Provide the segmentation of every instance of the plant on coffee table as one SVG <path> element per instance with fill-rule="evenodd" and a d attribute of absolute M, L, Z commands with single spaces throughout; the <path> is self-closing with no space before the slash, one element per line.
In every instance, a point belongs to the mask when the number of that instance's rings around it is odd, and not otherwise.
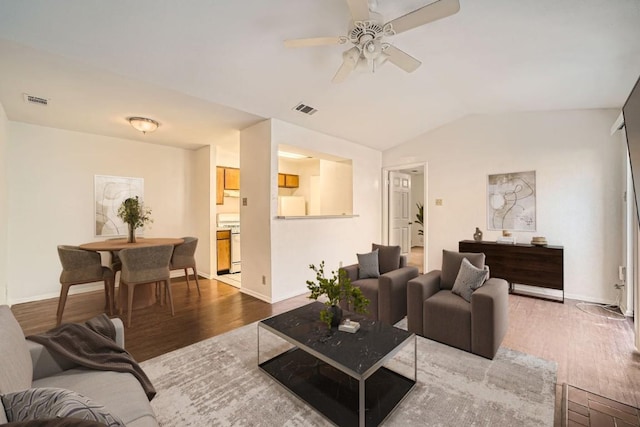
<path fill-rule="evenodd" d="M 326 296 L 325 306 L 327 307 L 320 312 L 320 320 L 327 324 L 327 327 L 336 326 L 340 319 L 334 319 L 334 313 L 340 313 L 336 315 L 341 317 L 341 311 L 338 305 L 341 301 L 345 301 L 356 313 L 366 313 L 368 305 L 370 301 L 364 296 L 359 288 L 353 286 L 345 270 L 331 271 L 331 276 L 326 278 L 324 268 L 325 264 L 323 260 L 317 267 L 313 263 L 308 267 L 316 273 L 316 280 L 306 280 L 307 286 L 311 293 L 309 298 L 316 300 L 322 296 Z"/>

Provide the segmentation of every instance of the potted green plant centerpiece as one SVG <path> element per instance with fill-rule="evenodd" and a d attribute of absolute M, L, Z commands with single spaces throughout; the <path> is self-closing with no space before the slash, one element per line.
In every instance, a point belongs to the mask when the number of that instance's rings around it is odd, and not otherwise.
<path fill-rule="evenodd" d="M 350 280 L 345 271 L 341 269 L 331 272 L 331 277 L 325 277 L 324 266 L 324 261 L 322 261 L 317 268 L 313 263 L 308 267 L 316 273 L 315 281 L 311 280 L 306 280 L 307 286 L 311 293 L 309 298 L 316 300 L 322 296 L 326 296 L 325 306 L 327 307 L 320 312 L 320 320 L 326 323 L 329 328 L 338 326 L 342 316 L 342 310 L 339 306 L 340 301 L 345 301 L 351 309 L 358 313 L 366 313 L 369 300 L 365 298 L 360 289 L 352 285 Z"/>
<path fill-rule="evenodd" d="M 118 210 L 117 214 L 128 226 L 128 243 L 135 243 L 135 230 L 153 221 L 151 217 L 151 209 L 145 207 L 143 203 L 138 196 L 135 196 L 124 200 Z"/>

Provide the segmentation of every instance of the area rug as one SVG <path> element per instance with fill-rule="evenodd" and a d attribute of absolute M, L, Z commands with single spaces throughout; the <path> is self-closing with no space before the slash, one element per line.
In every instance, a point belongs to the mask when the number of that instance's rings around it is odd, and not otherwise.
<path fill-rule="evenodd" d="M 257 367 L 257 326 L 255 323 L 146 361 L 141 364 L 157 390 L 157 395 L 151 403 L 161 426 L 326 426 L 331 424 L 314 410 L 292 395 Z M 418 336 L 417 347 L 418 383 L 385 422 L 386 426 L 553 426 L 557 364 L 529 355 L 501 347 L 493 360 L 488 360 Z M 287 348 L 288 344 L 262 329 L 260 335 L 261 356 L 270 357 Z M 413 345 L 409 345 L 394 358 L 391 364 L 393 369 L 413 371 Z"/>

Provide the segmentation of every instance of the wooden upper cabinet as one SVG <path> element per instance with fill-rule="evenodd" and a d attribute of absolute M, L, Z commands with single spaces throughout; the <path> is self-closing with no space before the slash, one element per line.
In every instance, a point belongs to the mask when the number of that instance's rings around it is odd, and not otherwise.
<path fill-rule="evenodd" d="M 287 188 L 298 188 L 299 186 L 299 175 L 287 174 L 278 173 L 278 187 Z"/>
<path fill-rule="evenodd" d="M 221 167 L 217 167 L 216 170 L 217 177 L 216 178 L 216 204 L 219 205 L 224 204 L 224 187 L 225 173 L 225 169 Z"/>
<path fill-rule="evenodd" d="M 229 190 L 240 190 L 240 170 L 236 168 L 224 168 L 224 189 Z"/>
<path fill-rule="evenodd" d="M 298 175 L 294 175 L 286 174 L 285 177 L 285 187 L 288 188 L 298 188 L 299 186 L 299 177 Z"/>

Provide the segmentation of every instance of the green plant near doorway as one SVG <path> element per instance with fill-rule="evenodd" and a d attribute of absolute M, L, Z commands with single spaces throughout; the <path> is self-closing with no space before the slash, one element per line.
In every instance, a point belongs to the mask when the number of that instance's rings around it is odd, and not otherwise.
<path fill-rule="evenodd" d="M 422 203 L 418 202 L 416 205 L 418 209 L 418 213 L 416 215 L 416 221 L 420 226 L 424 227 L 423 220 L 424 211 L 424 207 Z M 422 228 L 418 230 L 418 235 L 423 235 L 423 228 Z"/>

